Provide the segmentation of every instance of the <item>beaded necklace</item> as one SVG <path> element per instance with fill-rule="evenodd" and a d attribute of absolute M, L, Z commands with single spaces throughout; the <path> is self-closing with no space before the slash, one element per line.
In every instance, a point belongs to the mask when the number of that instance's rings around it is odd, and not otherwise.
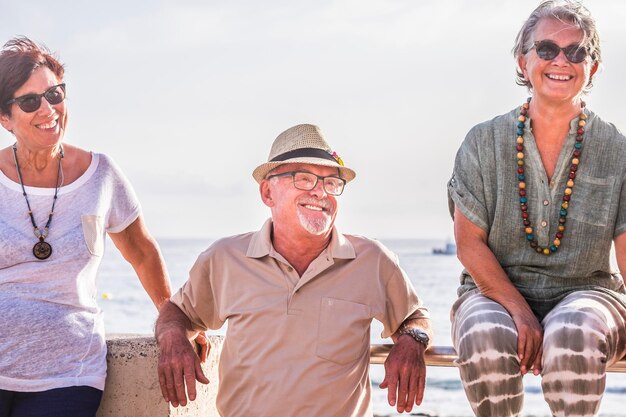
<path fill-rule="evenodd" d="M 569 170 L 568 179 L 563 195 L 556 234 L 552 244 L 544 248 L 540 246 L 535 238 L 528 211 L 528 202 L 526 189 L 524 161 L 524 141 L 523 137 L 527 115 L 531 98 L 529 98 L 521 107 L 517 125 L 517 138 L 516 142 L 517 158 L 517 174 L 521 215 L 524 227 L 526 238 L 532 248 L 538 253 L 546 255 L 550 255 L 559 249 L 565 230 L 565 225 L 575 180 L 583 145 L 583 137 L 585 130 L 585 120 L 587 117 L 584 112 L 585 103 L 581 101 L 581 112 L 579 116 L 578 126 L 571 163 Z"/>
<path fill-rule="evenodd" d="M 52 246 L 44 240 L 48 235 L 49 229 L 54 211 L 60 185 L 60 179 L 62 176 L 62 162 L 64 155 L 63 148 L 60 146 L 60 153 L 55 192 L 50 213 L 46 224 L 42 230 L 38 227 L 35 221 L 22 178 L 21 172 L 17 157 L 17 143 L 15 143 L 12 148 L 18 177 L 28 209 L 28 213 L 32 224 L 34 235 L 40 240 L 33 247 L 33 254 L 37 259 L 44 260 L 50 257 L 52 252 Z"/>

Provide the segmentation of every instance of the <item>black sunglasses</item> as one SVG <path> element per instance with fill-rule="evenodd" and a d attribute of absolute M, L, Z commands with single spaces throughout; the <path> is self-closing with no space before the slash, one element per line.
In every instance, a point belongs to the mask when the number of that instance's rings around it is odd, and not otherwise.
<path fill-rule="evenodd" d="M 44 92 L 40 94 L 27 94 L 10 100 L 6 102 L 7 106 L 13 103 L 17 103 L 21 110 L 27 113 L 35 112 L 40 108 L 42 97 L 46 99 L 50 105 L 55 105 L 60 104 L 65 98 L 65 82 L 60 84 L 56 85 L 49 88 Z"/>
<path fill-rule="evenodd" d="M 557 44 L 550 40 L 542 40 L 534 43 L 534 47 L 538 56 L 544 60 L 552 60 L 556 58 L 562 50 L 568 60 L 572 63 L 579 63 L 585 60 L 588 55 L 588 48 L 577 44 L 573 44 L 563 48 L 559 47 Z"/>

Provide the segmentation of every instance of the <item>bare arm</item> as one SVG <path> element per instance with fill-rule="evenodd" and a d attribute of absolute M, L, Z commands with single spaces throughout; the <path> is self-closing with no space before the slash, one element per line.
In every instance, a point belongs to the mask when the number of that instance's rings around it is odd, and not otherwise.
<path fill-rule="evenodd" d="M 201 369 L 200 360 L 189 341 L 195 338 L 198 332 L 193 331 L 191 323 L 185 314 L 174 304 L 168 301 L 164 304 L 160 310 L 155 329 L 155 336 L 160 349 L 160 354 L 158 367 L 159 381 L 163 397 L 175 407 L 179 405 L 185 406 L 187 402 L 185 387 L 189 395 L 189 400 L 193 401 L 196 397 L 196 380 L 204 384 L 210 383 Z"/>
<path fill-rule="evenodd" d="M 125 259 L 131 264 L 137 275 L 143 287 L 157 308 L 158 309 L 171 295 L 171 291 L 169 277 L 157 243 L 148 231 L 141 215 L 134 222 L 121 232 L 108 234 Z"/>
<path fill-rule="evenodd" d="M 503 306 L 510 314 L 517 328 L 518 334 L 518 355 L 520 359 L 520 369 L 523 375 L 531 368 L 537 376 L 541 370 L 541 365 L 543 330 L 527 302 L 511 282 L 487 244 L 487 236 L 486 232 L 468 220 L 459 210 L 455 208 L 454 221 L 454 227 L 458 258 L 473 278 L 477 286 L 482 294 Z"/>

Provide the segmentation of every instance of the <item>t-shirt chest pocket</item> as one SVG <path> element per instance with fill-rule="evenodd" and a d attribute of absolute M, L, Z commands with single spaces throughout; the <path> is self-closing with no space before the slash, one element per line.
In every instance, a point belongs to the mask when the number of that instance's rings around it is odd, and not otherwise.
<path fill-rule="evenodd" d="M 319 316 L 318 336 L 316 352 L 317 356 L 330 361 L 341 364 L 346 364 L 358 359 L 369 346 L 369 328 L 372 320 L 370 307 L 364 304 L 327 297 L 322 297 Z"/>
<path fill-rule="evenodd" d="M 104 251 L 104 242 L 103 235 L 104 223 L 102 217 L 97 215 L 82 215 L 81 218 L 84 241 L 90 253 L 95 256 L 102 256 Z"/>

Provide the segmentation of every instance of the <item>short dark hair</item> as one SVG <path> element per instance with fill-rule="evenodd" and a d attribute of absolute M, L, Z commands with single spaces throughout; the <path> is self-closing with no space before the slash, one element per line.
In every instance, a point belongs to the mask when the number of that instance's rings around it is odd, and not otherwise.
<path fill-rule="evenodd" d="M 65 68 L 52 53 L 43 45 L 37 43 L 24 36 L 20 36 L 11 39 L 5 43 L 0 53 L 0 114 L 10 115 L 10 106 L 6 103 L 14 98 L 14 94 L 21 86 L 25 84 L 35 70 L 41 67 L 47 67 L 55 74 L 60 82 L 63 78 Z"/>

